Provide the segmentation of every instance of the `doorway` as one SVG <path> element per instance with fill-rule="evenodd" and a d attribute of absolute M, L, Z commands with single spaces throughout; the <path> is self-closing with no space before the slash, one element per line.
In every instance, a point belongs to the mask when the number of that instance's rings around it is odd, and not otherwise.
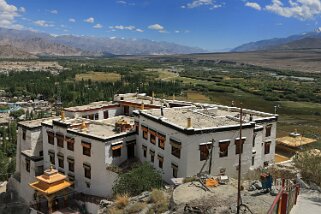
<path fill-rule="evenodd" d="M 129 144 L 127 146 L 127 151 L 128 159 L 131 159 L 135 157 L 135 144 L 133 143 Z"/>

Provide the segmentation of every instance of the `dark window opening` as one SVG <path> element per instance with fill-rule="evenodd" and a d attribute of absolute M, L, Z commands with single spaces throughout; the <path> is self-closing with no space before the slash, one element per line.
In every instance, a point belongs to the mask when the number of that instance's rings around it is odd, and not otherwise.
<path fill-rule="evenodd" d="M 239 140 L 240 139 L 236 140 L 235 141 L 236 149 L 235 154 L 238 154 L 243 153 L 243 145 L 245 141 L 245 139 Z"/>
<path fill-rule="evenodd" d="M 171 154 L 176 157 L 179 158 L 180 158 L 181 150 L 181 143 L 171 139 L 170 142 L 170 143 L 172 147 Z"/>
<path fill-rule="evenodd" d="M 222 142 L 219 142 L 219 146 L 220 150 L 219 157 L 227 157 L 228 155 L 228 146 L 229 148 L 230 141 L 226 141 Z"/>

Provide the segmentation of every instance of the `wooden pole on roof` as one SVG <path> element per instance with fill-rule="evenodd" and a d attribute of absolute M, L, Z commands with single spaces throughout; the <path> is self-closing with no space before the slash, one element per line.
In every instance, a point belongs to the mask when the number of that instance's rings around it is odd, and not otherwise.
<path fill-rule="evenodd" d="M 237 214 L 241 213 L 240 212 L 241 198 L 241 155 L 243 151 L 242 136 L 242 124 L 243 110 L 241 105 L 240 112 L 240 130 L 239 135 L 240 133 L 239 140 L 239 157 L 238 174 L 238 188 L 237 205 Z"/>

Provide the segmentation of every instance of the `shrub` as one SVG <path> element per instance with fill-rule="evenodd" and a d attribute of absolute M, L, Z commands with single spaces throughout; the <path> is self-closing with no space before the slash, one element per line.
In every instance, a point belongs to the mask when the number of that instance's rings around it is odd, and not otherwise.
<path fill-rule="evenodd" d="M 113 188 L 114 194 L 127 194 L 133 196 L 137 195 L 145 191 L 149 191 L 153 189 L 154 188 L 160 188 L 162 185 L 162 179 L 160 173 L 153 168 L 149 163 L 144 163 L 139 165 L 138 165 L 126 173 L 119 174 L 119 176 L 115 182 Z"/>
<path fill-rule="evenodd" d="M 295 166 L 301 170 L 302 177 L 306 180 L 312 182 L 316 183 L 317 185 L 321 186 L 321 152 L 318 151 L 320 150 L 311 150 L 298 154 L 294 159 Z"/>
<path fill-rule="evenodd" d="M 141 211 L 147 206 L 146 203 L 138 202 L 134 204 L 128 207 L 129 208 L 125 210 L 128 212 L 125 212 L 130 214 L 133 213 L 137 213 Z"/>
<path fill-rule="evenodd" d="M 169 202 L 168 198 L 166 196 L 163 191 L 158 189 L 153 189 L 151 195 L 151 202 L 155 203 L 154 204 L 153 209 L 155 213 L 162 213 L 168 210 Z"/>
<path fill-rule="evenodd" d="M 125 207 L 125 205 L 126 207 L 129 201 L 129 196 L 126 194 L 122 194 L 124 195 L 117 195 L 116 198 L 115 203 L 116 207 L 120 209 Z"/>
<path fill-rule="evenodd" d="M 156 203 L 161 200 L 164 200 L 165 196 L 164 197 L 164 192 L 161 190 L 157 189 L 153 189 L 151 193 L 151 202 Z"/>

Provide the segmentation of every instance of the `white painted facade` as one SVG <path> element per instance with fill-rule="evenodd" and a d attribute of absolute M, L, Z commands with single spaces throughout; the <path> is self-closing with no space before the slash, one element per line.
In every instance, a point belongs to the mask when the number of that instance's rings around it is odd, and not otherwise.
<path fill-rule="evenodd" d="M 192 128 L 183 128 L 176 124 L 165 121 L 156 116 L 148 115 L 148 111 L 137 110 L 137 102 L 133 102 L 133 106 L 129 106 L 130 115 L 139 125 L 139 133 L 135 134 L 134 129 L 126 132 L 108 134 L 108 136 L 96 135 L 72 128 L 67 120 L 52 119 L 41 121 L 32 125 L 25 122 L 19 123 L 17 146 L 17 163 L 16 170 L 20 177 L 18 192 L 20 196 L 29 202 L 33 200 L 33 190 L 27 185 L 35 180 L 35 173 L 38 166 L 43 166 L 44 170 L 51 166 L 49 153 L 55 153 L 55 168 L 74 180 L 74 191 L 101 197 L 108 197 L 112 195 L 112 186 L 117 177 L 116 173 L 111 171 L 109 167 L 118 166 L 128 160 L 129 155 L 127 142 L 135 143 L 134 154 L 141 162 L 147 161 L 156 169 L 160 171 L 164 180 L 170 184 L 173 177 L 173 164 L 177 172 L 177 177 L 186 177 L 198 174 L 204 165 L 203 171 L 211 171 L 211 175 L 218 175 L 223 168 L 226 174 L 233 177 L 237 175 L 238 159 L 235 142 L 239 137 L 239 125 L 222 125 L 218 127 Z M 242 131 L 242 138 L 245 139 L 242 156 L 242 175 L 249 170 L 262 167 L 265 161 L 270 164 L 274 163 L 277 116 L 260 112 L 246 110 L 247 115 L 251 113 L 260 115 L 260 119 L 247 120 L 244 124 Z M 98 114 L 98 120 L 104 119 L 104 111 L 108 110 L 108 117 L 112 118 L 124 114 L 124 107 L 122 103 L 115 107 L 101 108 L 77 111 L 65 111 L 66 117 L 79 119 L 92 114 Z M 150 132 L 147 140 L 143 138 L 142 125 L 162 134 L 166 137 L 164 150 L 158 146 L 158 136 L 154 145 L 150 141 Z M 210 161 L 200 160 L 200 147 L 204 144 L 213 145 L 211 169 L 209 169 Z M 57 145 L 57 134 L 74 139 L 74 151 L 67 149 L 67 143 L 65 140 L 63 149 Z M 181 146 L 179 159 L 173 155 L 170 139 L 180 142 Z M 226 141 L 230 141 L 226 157 L 220 157 L 219 141 Z M 196 106 L 221 108 L 225 110 L 237 112 L 239 109 L 223 106 L 197 103 Z M 91 147 L 90 156 L 84 155 L 82 142 L 90 143 Z M 121 156 L 113 156 L 112 146 L 121 145 Z M 85 177 L 84 164 L 91 167 L 91 179 Z M 26 156 L 21 153 L 29 153 L 30 165 L 30 172 L 26 172 Z M 47 131 L 54 133 L 54 145 L 49 144 Z M 69 171 L 68 159 L 74 159 L 74 171 Z M 114 103 L 126 101 L 126 96 L 121 95 L 116 98 Z M 58 156 L 63 157 L 64 167 L 59 167 L 58 160 Z M 265 154 L 265 142 L 270 142 L 269 153 Z M 163 167 L 159 168 L 159 154 L 163 159 Z M 271 133 L 268 137 L 266 132 L 267 126 L 271 126 Z M 90 125 L 102 121 L 87 121 Z M 190 103 L 178 102 L 177 104 L 191 105 Z M 24 130 L 26 131 L 26 139 L 22 139 Z M 154 152 L 154 161 L 151 163 L 151 156 Z M 143 146 L 147 148 L 145 158 Z M 129 96 L 132 100 L 133 94 Z"/>
<path fill-rule="evenodd" d="M 187 135 L 140 115 L 134 119 L 142 125 L 166 135 L 165 150 L 162 149 L 157 145 L 158 137 L 155 145 L 150 142 L 150 134 L 148 134 L 148 140 L 144 139 L 142 129 L 139 129 L 139 133 L 136 137 L 137 147 L 136 146 L 138 157 L 142 162 L 147 161 L 162 173 L 163 179 L 170 184 L 173 174 L 172 163 L 179 167 L 178 168 L 177 177 L 186 177 L 195 175 L 199 173 L 205 162 L 205 160 L 200 161 L 200 151 L 199 146 L 203 144 L 210 144 L 214 141 L 213 148 L 211 174 L 215 175 L 219 174 L 221 169 L 225 169 L 227 175 L 235 177 L 237 174 L 237 169 L 239 157 L 236 153 L 235 139 L 239 139 L 239 128 L 228 131 L 221 131 L 210 133 L 205 132 L 202 134 Z M 242 128 L 242 139 L 245 139 L 242 156 L 242 174 L 246 174 L 251 169 L 262 167 L 266 161 L 270 164 L 274 164 L 276 127 L 276 122 L 270 122 L 267 124 L 272 124 L 271 136 L 265 138 L 265 128 L 260 131 L 255 131 L 254 125 L 252 128 Z M 171 154 L 171 149 L 170 138 L 181 143 L 181 156 L 178 158 Z M 228 157 L 220 157 L 219 152 L 219 142 L 227 140 L 231 141 L 228 147 Z M 270 151 L 269 154 L 264 154 L 264 142 L 268 141 L 271 141 Z M 164 165 L 162 169 L 158 167 L 157 155 L 164 157 Z M 153 163 L 151 161 L 151 157 L 150 150 L 155 151 L 155 159 Z M 202 171 L 209 171 L 209 160 Z M 143 152 L 144 152 L 143 145 L 147 147 L 147 157 L 144 157 Z M 254 148 L 253 145 L 253 139 L 255 132 L 256 134 Z M 252 157 L 254 157 L 254 165 L 252 165 Z"/>

